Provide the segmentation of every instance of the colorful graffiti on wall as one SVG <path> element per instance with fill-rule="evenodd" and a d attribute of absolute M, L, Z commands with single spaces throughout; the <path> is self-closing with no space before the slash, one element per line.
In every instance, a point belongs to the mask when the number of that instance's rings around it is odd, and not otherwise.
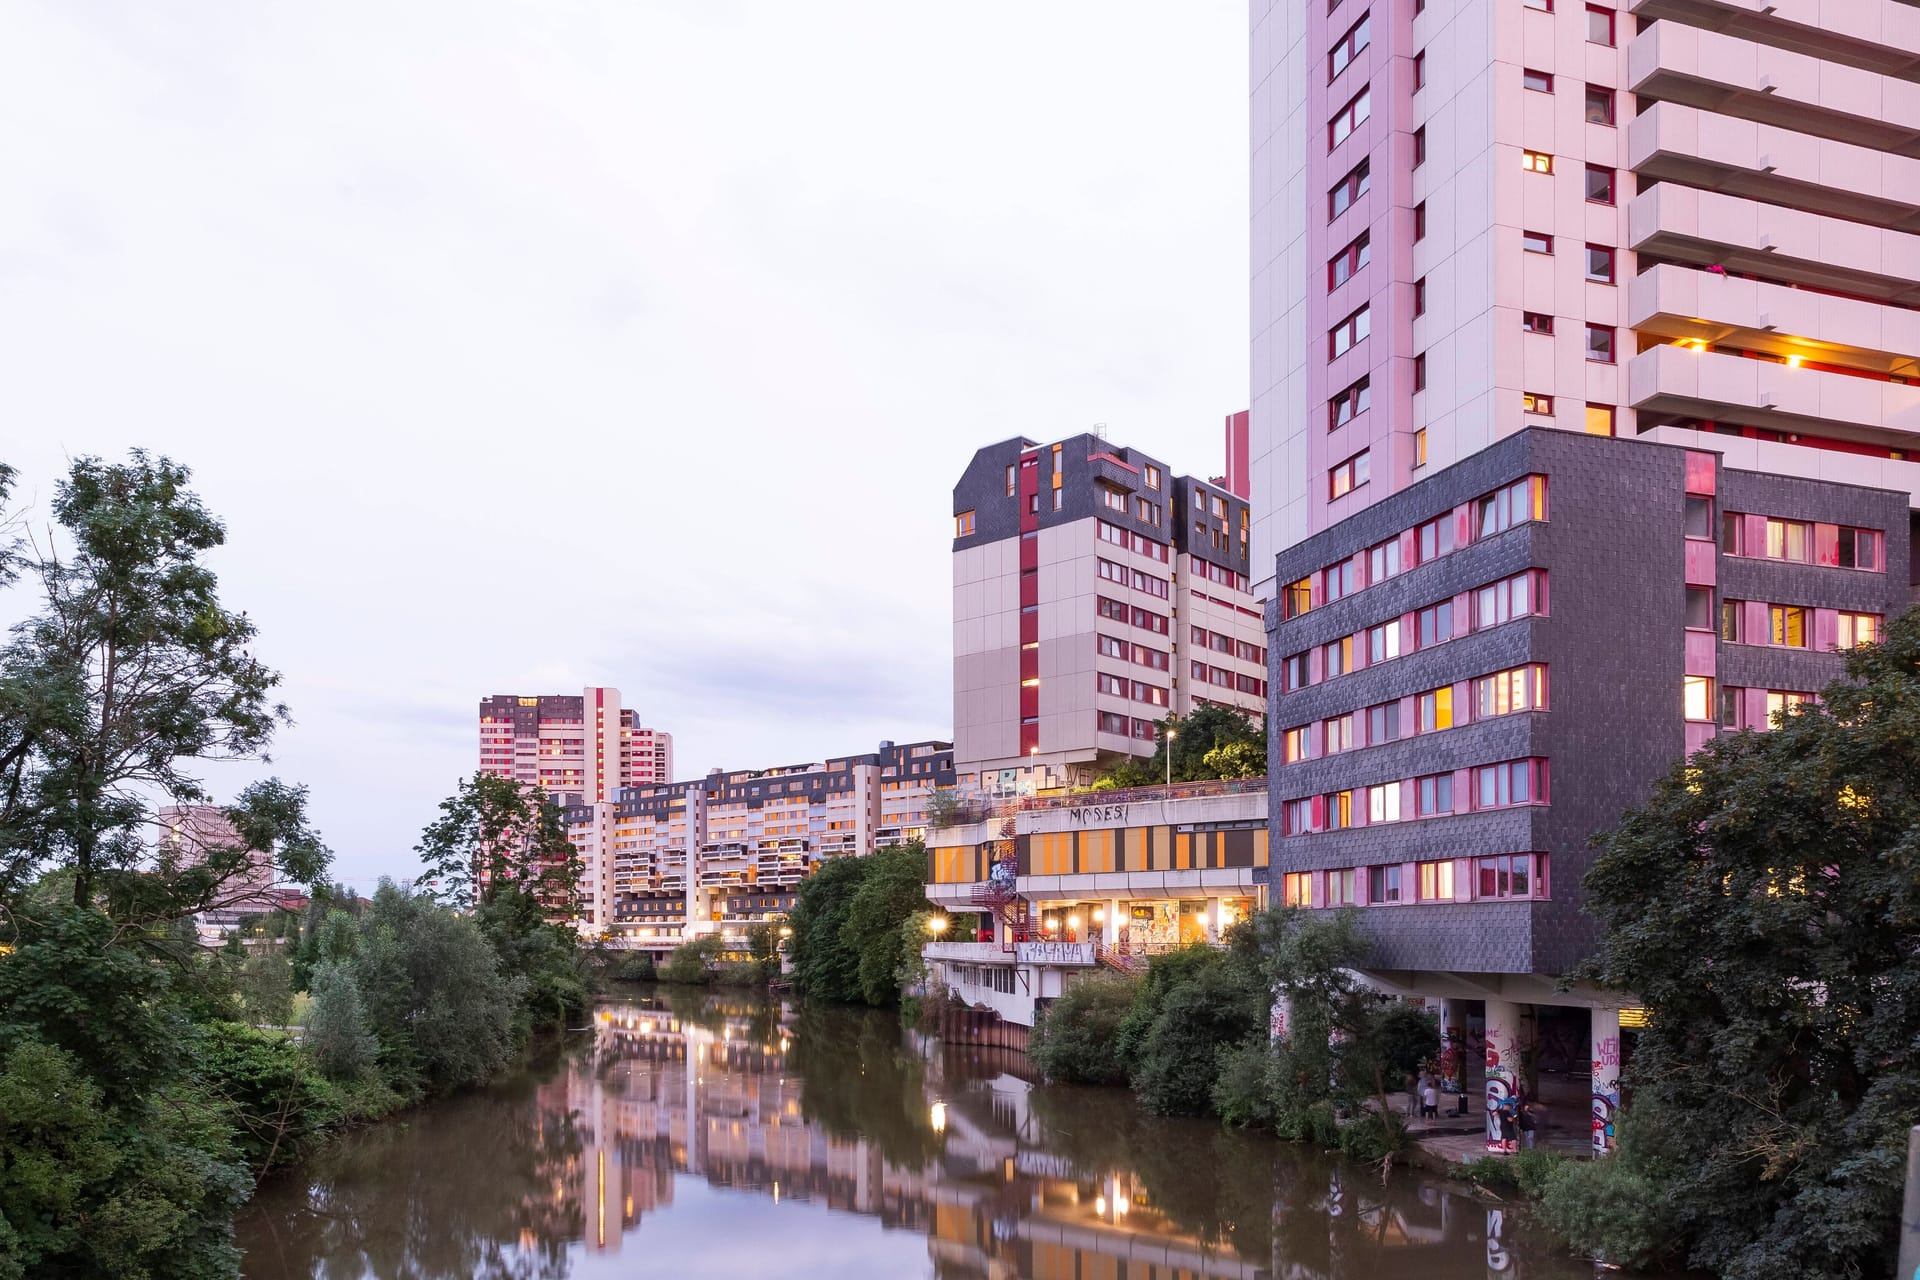
<path fill-rule="evenodd" d="M 1488 1151 L 1504 1151 L 1508 1149 L 1502 1134 L 1500 1119 L 1502 1110 L 1517 1104 L 1520 1061 L 1520 1052 L 1516 1026 L 1495 1026 L 1490 1018 L 1486 1031 L 1485 1052 L 1485 1101 L 1486 1145 Z"/>

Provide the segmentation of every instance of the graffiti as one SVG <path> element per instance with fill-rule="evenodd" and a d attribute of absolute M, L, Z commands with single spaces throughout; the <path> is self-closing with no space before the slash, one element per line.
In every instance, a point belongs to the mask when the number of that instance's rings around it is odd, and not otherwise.
<path fill-rule="evenodd" d="M 1597 1075 L 1605 1068 L 1617 1069 L 1621 1065 L 1620 1050 L 1620 1040 L 1617 1035 L 1600 1038 L 1593 1054 L 1593 1070 Z"/>
<path fill-rule="evenodd" d="M 1087 942 L 1040 942 L 1021 942 L 1016 944 L 1016 961 L 1021 964 L 1076 966 L 1092 966 L 1095 962 L 1093 943 Z"/>
<path fill-rule="evenodd" d="M 1504 1211 L 1497 1209 L 1488 1209 L 1486 1224 L 1486 1266 L 1489 1274 L 1500 1274 L 1508 1272 L 1512 1265 L 1512 1259 L 1505 1246 L 1503 1238 L 1504 1224 Z"/>
<path fill-rule="evenodd" d="M 1502 1109 L 1517 1105 L 1520 1060 L 1515 1026 L 1509 1025 L 1489 1025 L 1485 1045 L 1485 1112 L 1486 1146 L 1489 1151 L 1505 1151 L 1509 1149 L 1503 1136 L 1500 1118 Z"/>
<path fill-rule="evenodd" d="M 1606 1155 L 1614 1150 L 1617 1142 L 1616 1127 L 1616 1116 L 1618 1108 L 1618 1092 L 1605 1093 L 1597 1091 L 1592 1094 L 1592 1147 L 1595 1155 Z"/>
<path fill-rule="evenodd" d="M 1124 825 L 1129 807 L 1126 803 L 1105 805 L 1073 807 L 1069 809 L 1069 820 L 1078 826 L 1109 825 Z"/>
<path fill-rule="evenodd" d="M 1290 999 L 1283 991 L 1274 997 L 1270 1013 L 1270 1038 L 1276 1042 L 1287 1037 L 1289 1029 Z"/>

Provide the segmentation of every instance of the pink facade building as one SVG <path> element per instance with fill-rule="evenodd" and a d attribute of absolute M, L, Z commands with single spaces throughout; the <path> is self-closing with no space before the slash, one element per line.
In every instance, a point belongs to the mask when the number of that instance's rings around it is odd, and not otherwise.
<path fill-rule="evenodd" d="M 1251 456 L 1255 590 L 1271 597 L 1274 554 L 1530 425 L 1660 441 L 1720 452 L 1732 467 L 1920 493 L 1920 312 L 1920 7 L 1887 0 L 1337 0 L 1304 4 L 1251 0 Z"/>
<path fill-rule="evenodd" d="M 562 806 L 611 801 L 620 788 L 668 782 L 672 775 L 672 735 L 640 724 L 634 710 L 622 707 L 620 691 L 605 687 L 587 687 L 581 695 L 495 695 L 482 700 L 479 709 L 479 771 L 540 786 Z"/>

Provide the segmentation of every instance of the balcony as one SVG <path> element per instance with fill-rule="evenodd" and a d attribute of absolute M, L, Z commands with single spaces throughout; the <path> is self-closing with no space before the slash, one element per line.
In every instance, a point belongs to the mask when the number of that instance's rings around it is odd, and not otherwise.
<path fill-rule="evenodd" d="M 1629 245 L 1637 252 L 1703 265 L 1720 265 L 1733 272 L 1834 290 L 1910 306 L 1920 306 L 1920 237 L 1717 193 L 1661 182 L 1633 199 L 1629 206 Z"/>
<path fill-rule="evenodd" d="M 1881 374 L 1920 378 L 1920 311 L 1662 263 L 1638 275 L 1629 284 L 1629 324 L 1643 333 L 1866 369 Z"/>
<path fill-rule="evenodd" d="M 1676 102 L 1659 102 L 1631 121 L 1628 132 L 1629 163 L 1641 177 L 1673 182 L 1904 231 L 1920 231 L 1920 160 L 1814 137 L 1796 131 L 1701 110 Z"/>
<path fill-rule="evenodd" d="M 1668 19 L 1713 31 L 1732 30 L 1755 42 L 1910 81 L 1920 81 L 1920 15 L 1909 5 L 1887 0 L 1726 0 L 1631 0 L 1628 8 L 1639 19 Z"/>
<path fill-rule="evenodd" d="M 1748 39 L 1673 23 L 1659 23 L 1630 43 L 1628 86 L 1643 98 L 1684 104 L 1698 109 L 1911 157 L 1920 157 L 1920 86 L 1863 69 L 1835 65 L 1807 54 L 1766 47 Z"/>
<path fill-rule="evenodd" d="M 1789 432 L 1843 435 L 1910 448 L 1920 433 L 1920 387 L 1899 384 L 1664 344 L 1636 355 L 1628 366 L 1629 397 L 1644 423 L 1659 417 L 1728 421 Z"/>

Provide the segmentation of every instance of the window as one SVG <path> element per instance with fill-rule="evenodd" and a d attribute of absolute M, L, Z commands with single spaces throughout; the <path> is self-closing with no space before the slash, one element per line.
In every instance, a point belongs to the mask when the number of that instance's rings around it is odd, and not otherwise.
<path fill-rule="evenodd" d="M 1615 99 L 1614 91 L 1605 87 L 1588 84 L 1585 91 L 1585 118 L 1588 123 L 1612 127 L 1615 123 L 1614 103 Z M 1611 40 L 1604 42 L 1610 44 Z"/>
<path fill-rule="evenodd" d="M 1416 699 L 1416 713 L 1419 732 L 1424 733 L 1447 729 L 1453 727 L 1452 687 L 1448 686 L 1418 695 Z"/>
<path fill-rule="evenodd" d="M 1729 728 L 1747 727 L 1742 724 L 1745 689 L 1722 685 L 1719 696 L 1720 725 Z"/>
<path fill-rule="evenodd" d="M 1615 16 L 1614 10 L 1593 5 L 1588 5 L 1586 11 L 1586 37 L 1588 42 L 1609 46 L 1615 45 Z"/>
<path fill-rule="evenodd" d="M 1403 868 L 1399 863 L 1385 866 L 1376 866 L 1369 868 L 1369 903 L 1399 902 L 1401 894 L 1401 876 Z"/>
<path fill-rule="evenodd" d="M 1475 809 L 1489 809 L 1544 802 L 1543 760 L 1519 760 L 1477 767 L 1473 771 L 1474 805 Z"/>
<path fill-rule="evenodd" d="M 1713 717 L 1715 706 L 1712 678 L 1703 676 L 1684 676 L 1683 681 L 1683 717 L 1689 721 L 1710 721 Z"/>
<path fill-rule="evenodd" d="M 1419 816 L 1430 816 L 1454 812 L 1452 792 L 1454 778 L 1451 772 L 1417 778 L 1415 787 L 1417 812 Z"/>
<path fill-rule="evenodd" d="M 1455 523 L 1450 513 L 1421 524 L 1416 530 L 1417 563 L 1424 564 L 1455 549 Z"/>
<path fill-rule="evenodd" d="M 1552 316 L 1543 313 L 1523 312 L 1523 332 L 1535 334 L 1552 335 L 1554 331 L 1554 320 Z"/>
<path fill-rule="evenodd" d="M 1131 625 L 1163 635 L 1168 633 L 1168 621 L 1165 615 L 1158 614 L 1135 606 L 1131 611 Z"/>
<path fill-rule="evenodd" d="M 1610 436 L 1615 435 L 1615 410 L 1613 406 L 1589 403 L 1585 410 L 1584 429 L 1587 434 Z"/>
<path fill-rule="evenodd" d="M 1426 235 L 1426 202 L 1422 201 L 1413 208 L 1413 241 L 1417 243 L 1423 241 Z"/>
<path fill-rule="evenodd" d="M 1765 525 L 1765 557 L 1807 563 L 1812 542 L 1810 526 L 1803 522 L 1783 520 L 1769 518 Z"/>
<path fill-rule="evenodd" d="M 1282 742 L 1283 747 L 1282 756 L 1283 763 L 1295 763 L 1308 758 L 1309 740 L 1309 726 L 1301 726 L 1284 731 Z"/>
<path fill-rule="evenodd" d="M 1327 894 L 1327 906 L 1332 907 L 1357 905 L 1357 884 L 1356 871 L 1350 868 L 1326 872 Z"/>
<path fill-rule="evenodd" d="M 1169 655 L 1164 651 L 1154 649 L 1141 645 L 1135 644 L 1130 646 L 1130 659 L 1134 664 L 1146 666 L 1157 670 L 1166 671 L 1170 669 Z"/>
<path fill-rule="evenodd" d="M 1307 613 L 1311 608 L 1311 588 L 1312 578 L 1307 577 L 1288 584 L 1283 590 L 1284 615 L 1289 619 Z"/>
<path fill-rule="evenodd" d="M 1425 163 L 1426 155 L 1426 130 L 1424 125 L 1415 130 L 1412 136 L 1413 150 L 1413 156 L 1412 167 L 1418 167 Z"/>
<path fill-rule="evenodd" d="M 1706 587 L 1687 587 L 1684 610 L 1684 628 L 1691 630 L 1711 631 L 1713 627 L 1713 589 Z"/>
<path fill-rule="evenodd" d="M 1313 907 L 1312 892 L 1312 875 L 1308 873 L 1288 873 L 1283 876 L 1283 905 L 1294 907 Z"/>
<path fill-rule="evenodd" d="M 1096 652 L 1101 656 L 1124 660 L 1128 659 L 1131 647 L 1126 641 L 1099 633 L 1096 637 Z"/>
<path fill-rule="evenodd" d="M 1863 613 L 1841 612 L 1837 617 L 1836 648 L 1844 649 L 1877 642 L 1880 630 L 1881 619 L 1878 615 Z"/>
<path fill-rule="evenodd" d="M 1413 283 L 1413 316 L 1418 317 L 1424 315 L 1426 311 L 1426 278 L 1422 277 Z"/>
<path fill-rule="evenodd" d="M 1097 597 L 1097 612 L 1100 617 L 1125 623 L 1129 617 L 1129 607 L 1122 602 L 1105 597 Z"/>
<path fill-rule="evenodd" d="M 1837 545 L 1834 563 L 1839 567 L 1873 570 L 1881 569 L 1881 536 L 1880 531 L 1847 527 L 1840 527 L 1837 532 Z"/>
<path fill-rule="evenodd" d="M 1329 401 L 1329 431 L 1345 425 L 1370 407 L 1370 378 L 1363 377 Z"/>
<path fill-rule="evenodd" d="M 1472 627 L 1476 630 L 1499 625 L 1514 619 L 1544 614 L 1546 610 L 1546 570 L 1530 570 L 1477 589 L 1472 595 L 1473 607 Z"/>
<path fill-rule="evenodd" d="M 1550 175 L 1553 170 L 1553 155 L 1523 149 L 1523 170 L 1530 172 Z"/>
<path fill-rule="evenodd" d="M 1308 653 L 1304 651 L 1284 658 L 1282 665 L 1282 687 L 1287 690 L 1294 690 L 1307 687 L 1311 682 L 1309 678 L 1310 666 Z"/>
<path fill-rule="evenodd" d="M 1368 733 L 1368 745 L 1377 745 L 1399 739 L 1401 735 L 1400 724 L 1400 704 L 1398 700 L 1369 707 L 1367 711 Z"/>
<path fill-rule="evenodd" d="M 1427 444 L 1427 431 L 1425 427 L 1415 429 L 1413 434 L 1415 454 L 1413 466 L 1417 468 L 1425 465 L 1428 459 Z"/>
<path fill-rule="evenodd" d="M 1161 470 L 1156 466 L 1149 464 L 1145 466 L 1145 480 L 1148 488 L 1158 490 L 1161 486 Z"/>
<path fill-rule="evenodd" d="M 1369 666 L 1400 657 L 1400 629 L 1397 620 L 1374 626 L 1367 631 L 1368 655 Z"/>
<path fill-rule="evenodd" d="M 1359 342 L 1365 340 L 1370 334 L 1370 319 L 1369 308 L 1363 306 L 1335 326 L 1329 333 L 1329 358 L 1336 358 L 1344 354 Z"/>
<path fill-rule="evenodd" d="M 1100 732 L 1125 736 L 1129 735 L 1130 726 L 1128 717 L 1118 713 L 1102 711 L 1098 716 L 1099 728 Z"/>
<path fill-rule="evenodd" d="M 1549 73 L 1532 69 L 1523 69 L 1523 87 L 1528 90 L 1551 94 L 1553 90 L 1553 76 Z"/>
<path fill-rule="evenodd" d="M 1721 548 L 1724 554 L 1737 556 L 1746 554 L 1744 547 L 1744 519 L 1739 513 L 1727 512 L 1722 515 L 1722 537 Z"/>
<path fill-rule="evenodd" d="M 1401 820 L 1401 786 L 1397 781 L 1384 784 L 1367 787 L 1368 817 L 1369 824 L 1396 822 Z"/>
<path fill-rule="evenodd" d="M 1528 898 L 1534 896 L 1531 889 L 1534 878 L 1533 855 L 1516 854 L 1476 859 L 1477 883 L 1476 898 L 1484 899 Z"/>
<path fill-rule="evenodd" d="M 1358 126 L 1370 118 L 1370 88 L 1362 88 L 1331 120 L 1328 127 L 1328 145 L 1330 151 L 1346 140 Z"/>
<path fill-rule="evenodd" d="M 1532 392 L 1523 392 L 1523 413 L 1534 414 L 1544 416 L 1553 416 L 1553 397 Z"/>
<path fill-rule="evenodd" d="M 1135 515 L 1137 519 L 1145 523 L 1156 525 L 1160 524 L 1158 504 L 1154 503 L 1143 497 L 1135 497 Z"/>
<path fill-rule="evenodd" d="M 1343 637 L 1324 645 L 1323 669 L 1326 679 L 1351 672 L 1354 668 L 1354 641 L 1352 637 Z"/>
<path fill-rule="evenodd" d="M 1450 600 L 1441 602 L 1418 611 L 1416 615 L 1416 630 L 1415 647 L 1419 649 L 1429 648 L 1452 639 L 1452 604 Z"/>
<path fill-rule="evenodd" d="M 1099 693 L 1122 698 L 1128 697 L 1128 682 L 1119 676 L 1103 673 L 1097 673 L 1096 680 L 1096 686 Z"/>
<path fill-rule="evenodd" d="M 1767 692 L 1767 727 L 1772 727 L 1776 717 L 1788 714 L 1791 709 L 1814 701 L 1815 697 L 1812 693 L 1800 692 L 1772 691 Z"/>
<path fill-rule="evenodd" d="M 1543 476 L 1527 476 L 1478 499 L 1475 504 L 1475 537 L 1485 537 L 1516 525 L 1546 518 L 1546 482 Z"/>
<path fill-rule="evenodd" d="M 1131 584 L 1134 589 L 1165 599 L 1169 597 L 1169 586 L 1166 580 L 1145 573 L 1139 570 L 1133 570 L 1131 577 Z"/>
<path fill-rule="evenodd" d="M 1413 392 L 1419 392 L 1425 390 L 1427 385 L 1427 362 L 1425 353 L 1420 353 L 1414 358 L 1413 375 Z"/>
<path fill-rule="evenodd" d="M 1769 605 L 1769 644 L 1777 646 L 1805 648 L 1808 641 L 1807 628 L 1808 612 L 1804 607 L 1781 605 Z"/>
<path fill-rule="evenodd" d="M 1684 536 L 1691 539 L 1709 540 L 1712 536 L 1713 518 L 1713 498 L 1700 495 L 1687 495 L 1685 499 L 1684 518 Z"/>
<path fill-rule="evenodd" d="M 1164 707 L 1167 703 L 1167 690 L 1163 687 L 1135 681 L 1131 685 L 1131 700 Z"/>
<path fill-rule="evenodd" d="M 962 538 L 971 536 L 975 533 L 976 525 L 976 514 L 973 510 L 957 514 L 956 519 L 956 537 Z"/>
<path fill-rule="evenodd" d="M 1367 482 L 1369 478 L 1369 451 L 1362 451 L 1333 468 L 1329 473 L 1329 488 L 1330 498 L 1338 498 Z"/>
<path fill-rule="evenodd" d="M 1553 12 L 1553 0 L 1523 0 L 1524 7 L 1538 11 Z"/>
<path fill-rule="evenodd" d="M 1355 56 L 1370 45 L 1370 14 L 1362 16 L 1355 25 L 1348 30 L 1330 52 L 1328 77 L 1330 82 L 1350 65 Z"/>
<path fill-rule="evenodd" d="M 1523 712 L 1546 709 L 1546 668 L 1538 663 L 1480 677 L 1474 681 L 1475 719 L 1483 719 Z"/>
<path fill-rule="evenodd" d="M 1235 656 L 1244 661 L 1259 664 L 1264 667 L 1266 660 L 1266 651 L 1264 647 L 1245 641 L 1235 641 Z"/>
<path fill-rule="evenodd" d="M 1010 497 L 1015 496 L 1017 492 L 1017 469 L 1015 464 L 1007 464 L 1005 471 L 1005 494 Z"/>
<path fill-rule="evenodd" d="M 1425 85 L 1425 51 L 1417 52 L 1413 60 L 1413 91 L 1418 92 Z"/>
<path fill-rule="evenodd" d="M 1302 834 L 1314 830 L 1312 816 L 1313 802 L 1310 797 L 1284 802 L 1282 809 L 1282 829 L 1285 834 Z"/>
<path fill-rule="evenodd" d="M 1328 262 L 1329 290 L 1337 288 L 1345 283 L 1370 262 L 1370 233 L 1363 232 L 1360 236 Z"/>
<path fill-rule="evenodd" d="M 1417 888 L 1419 901 L 1450 901 L 1454 898 L 1453 881 L 1454 863 L 1450 860 L 1417 863 Z"/>
<path fill-rule="evenodd" d="M 1104 485 L 1100 485 L 1096 487 L 1102 503 L 1106 508 L 1124 514 L 1128 511 L 1127 496 L 1124 491 Z"/>
<path fill-rule="evenodd" d="M 1586 280 L 1610 284 L 1615 283 L 1615 251 L 1610 247 L 1588 244 L 1586 248 Z"/>
<path fill-rule="evenodd" d="M 1325 822 L 1322 829 L 1327 830 L 1347 829 L 1353 825 L 1353 791 L 1346 790 L 1327 794 L 1324 798 L 1325 804 Z"/>
<path fill-rule="evenodd" d="M 1744 643 L 1744 626 L 1745 602 L 1734 600 L 1724 600 L 1721 605 L 1721 613 L 1720 636 L 1723 641 L 1729 643 Z"/>
<path fill-rule="evenodd" d="M 1376 545 L 1367 551 L 1368 579 L 1370 584 L 1380 582 L 1398 574 L 1401 570 L 1399 538 L 1394 538 Z"/>
<path fill-rule="evenodd" d="M 1346 211 L 1356 201 L 1367 193 L 1370 187 L 1370 161 L 1364 158 L 1358 165 L 1343 178 L 1329 193 L 1329 220 L 1336 218 Z"/>
<path fill-rule="evenodd" d="M 1589 323 L 1586 327 L 1586 358 L 1591 361 L 1611 364 L 1615 362 L 1615 344 L 1616 332 L 1613 326 L 1598 325 Z"/>
<path fill-rule="evenodd" d="M 1523 231 L 1523 248 L 1526 252 L 1530 252 L 1549 255 L 1553 253 L 1553 237 L 1549 234 L 1532 231 Z"/>
<path fill-rule="evenodd" d="M 1593 165 L 1587 165 L 1585 169 L 1585 196 L 1587 201 L 1611 206 L 1616 203 L 1615 192 L 1615 171 L 1611 168 Z"/>

